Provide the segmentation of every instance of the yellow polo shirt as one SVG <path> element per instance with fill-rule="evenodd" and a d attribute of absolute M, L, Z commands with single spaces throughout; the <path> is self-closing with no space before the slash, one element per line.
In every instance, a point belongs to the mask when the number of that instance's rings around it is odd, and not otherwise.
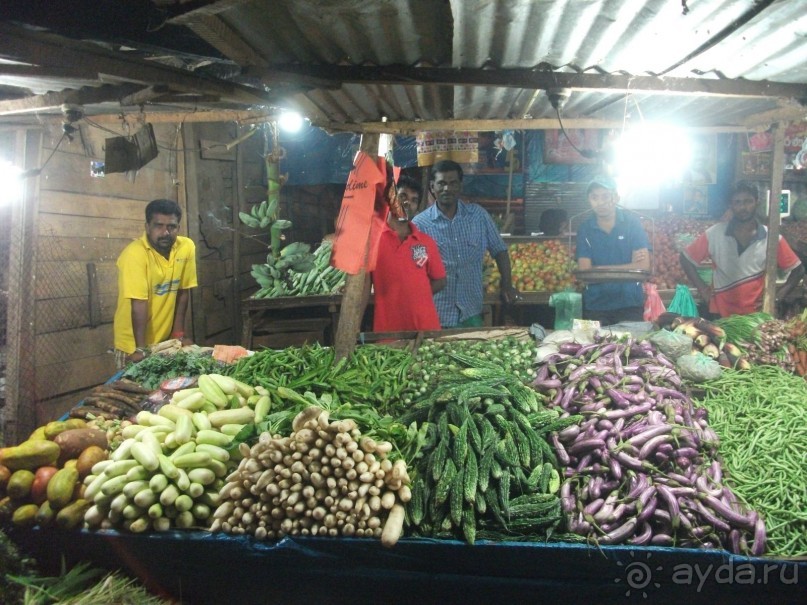
<path fill-rule="evenodd" d="M 134 352 L 136 347 L 133 331 L 131 308 L 131 299 L 146 300 L 148 304 L 148 322 L 146 328 L 146 344 L 150 345 L 167 339 L 172 329 L 178 290 L 197 287 L 195 243 L 189 238 L 178 236 L 168 259 L 152 248 L 145 233 L 140 238 L 132 242 L 125 248 L 117 259 L 118 277 L 118 298 L 114 321 L 114 342 L 115 348 L 128 354 Z"/>

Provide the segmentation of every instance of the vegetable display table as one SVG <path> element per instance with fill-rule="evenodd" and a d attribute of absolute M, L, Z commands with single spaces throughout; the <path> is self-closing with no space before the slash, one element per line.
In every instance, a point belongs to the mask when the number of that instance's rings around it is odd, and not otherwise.
<path fill-rule="evenodd" d="M 275 543 L 200 531 L 135 534 L 101 531 L 62 532 L 53 530 L 23 530 L 11 528 L 8 535 L 50 571 L 58 572 L 63 556 L 68 565 L 83 560 L 108 568 L 123 568 L 138 576 L 150 589 L 189 604 L 260 603 L 528 603 L 551 602 L 576 603 L 709 603 L 804 603 L 807 596 L 807 561 L 787 561 L 734 556 L 724 551 L 625 546 L 599 547 L 569 543 L 479 542 L 473 546 L 450 540 L 405 539 L 389 550 L 373 539 L 287 538 Z"/>

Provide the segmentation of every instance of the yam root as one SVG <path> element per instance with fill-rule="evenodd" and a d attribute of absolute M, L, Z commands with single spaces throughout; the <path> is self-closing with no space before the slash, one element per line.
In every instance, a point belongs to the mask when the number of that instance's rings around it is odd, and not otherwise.
<path fill-rule="evenodd" d="M 81 453 L 88 447 L 94 445 L 107 450 L 108 444 L 106 432 L 98 429 L 90 428 L 83 428 L 81 429 L 73 429 L 62 432 L 54 438 L 54 442 L 60 447 L 59 466 L 63 466 L 64 462 L 71 459 L 77 459 Z"/>
<path fill-rule="evenodd" d="M 147 395 L 151 392 L 137 383 L 126 379 L 122 379 L 108 384 L 108 386 L 116 390 L 141 395 Z"/>

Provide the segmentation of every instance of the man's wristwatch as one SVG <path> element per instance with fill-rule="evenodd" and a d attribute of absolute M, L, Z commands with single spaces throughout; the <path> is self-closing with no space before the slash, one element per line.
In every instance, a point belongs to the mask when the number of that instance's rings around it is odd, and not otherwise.
<path fill-rule="evenodd" d="M 141 353 L 144 357 L 147 356 L 148 356 L 148 350 L 147 348 L 139 347 L 135 349 L 135 352 L 137 352 Z"/>

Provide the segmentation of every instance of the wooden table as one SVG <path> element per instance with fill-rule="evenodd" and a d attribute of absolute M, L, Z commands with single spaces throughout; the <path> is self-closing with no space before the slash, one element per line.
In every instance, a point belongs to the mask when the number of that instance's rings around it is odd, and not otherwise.
<path fill-rule="evenodd" d="M 252 347 L 255 329 L 268 322 L 283 320 L 276 317 L 279 311 L 298 309 L 324 309 L 330 318 L 334 331 L 338 323 L 338 318 L 342 297 L 340 293 L 333 295 L 295 296 L 255 299 L 251 298 L 242 301 L 241 305 L 242 315 L 242 326 L 241 345 L 248 349 Z"/>

